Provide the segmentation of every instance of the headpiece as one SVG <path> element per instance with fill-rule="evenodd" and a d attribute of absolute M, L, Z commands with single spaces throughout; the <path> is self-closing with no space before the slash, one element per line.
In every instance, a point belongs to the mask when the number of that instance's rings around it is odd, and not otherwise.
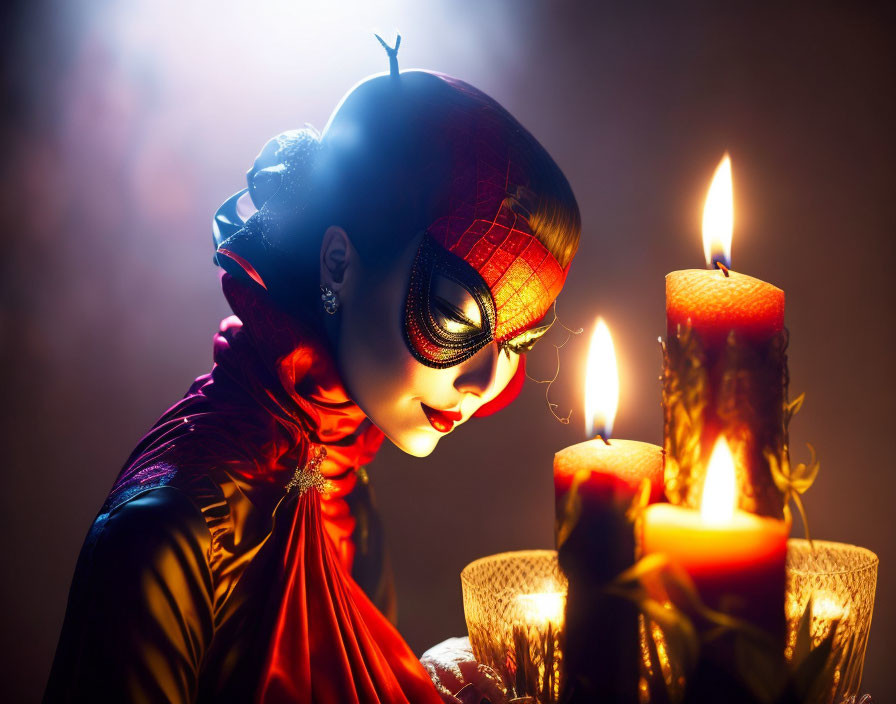
<path fill-rule="evenodd" d="M 398 71 L 397 54 L 400 38 L 393 49 L 379 38 L 390 58 L 390 73 L 363 80 L 341 100 L 316 144 L 313 168 L 294 169 L 288 162 L 301 141 L 281 135 L 266 146 L 249 175 L 249 195 L 260 212 L 242 223 L 236 216 L 236 197 L 216 217 L 216 241 L 219 264 L 235 268 L 270 290 L 289 291 L 289 284 L 271 286 L 269 279 L 284 276 L 284 263 L 306 261 L 317 265 L 320 240 L 312 237 L 304 256 L 276 256 L 295 251 L 302 236 L 276 216 L 282 211 L 290 218 L 306 217 L 314 210 L 320 224 L 343 226 L 362 257 L 387 261 L 403 249 L 409 239 L 421 236 L 406 295 L 404 331 L 409 350 L 424 365 L 440 368 L 459 364 L 493 341 L 510 351 L 525 352 L 539 335 L 539 323 L 562 288 L 568 271 L 534 234 L 529 222 L 547 183 L 568 185 L 556 165 L 533 137 L 495 101 L 477 89 L 450 76 L 424 71 Z M 459 315 L 452 325 L 444 325 L 433 283 L 443 276 L 464 287 L 478 303 L 481 319 L 472 325 Z M 298 207 L 295 193 L 313 191 Z M 275 253 L 268 262 L 261 250 Z M 294 174 L 298 184 L 283 182 Z"/>
<path fill-rule="evenodd" d="M 407 298 L 406 333 L 411 350 L 422 363 L 437 367 L 451 366 L 465 360 L 491 341 L 519 353 L 527 350 L 535 340 L 530 329 L 542 319 L 561 290 L 568 272 L 531 231 L 528 219 L 533 196 L 527 174 L 515 158 L 513 143 L 520 138 L 513 128 L 522 129 L 515 121 L 507 125 L 509 115 L 474 99 L 466 105 L 461 103 L 448 113 L 446 137 L 453 149 L 444 210 L 429 226 L 416 256 Z M 467 288 L 479 305 L 484 329 L 466 334 L 442 330 L 426 312 L 431 309 L 432 279 L 438 273 Z M 465 91 L 470 87 L 443 75 L 439 79 L 456 85 L 457 91 Z"/>

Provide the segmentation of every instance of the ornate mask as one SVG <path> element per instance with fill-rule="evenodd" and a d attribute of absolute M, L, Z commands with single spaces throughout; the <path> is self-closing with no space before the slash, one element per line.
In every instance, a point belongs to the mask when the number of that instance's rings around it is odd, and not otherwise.
<path fill-rule="evenodd" d="M 568 272 L 531 232 L 524 203 L 529 195 L 514 167 L 482 130 L 477 130 L 477 140 L 467 146 L 473 157 L 458 159 L 449 214 L 439 218 L 426 230 L 413 265 L 405 307 L 405 336 L 409 349 L 417 360 L 430 367 L 445 368 L 462 362 L 494 340 L 504 349 L 521 353 L 527 351 L 547 328 L 537 326 L 561 290 Z M 466 319 L 435 294 L 434 285 L 439 275 L 465 288 L 477 303 L 480 313 L 478 324 Z"/>

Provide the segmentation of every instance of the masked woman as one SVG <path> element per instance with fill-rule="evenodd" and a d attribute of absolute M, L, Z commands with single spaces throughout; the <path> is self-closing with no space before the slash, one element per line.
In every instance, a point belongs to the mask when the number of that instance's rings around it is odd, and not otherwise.
<path fill-rule="evenodd" d="M 248 188 L 228 200 L 215 216 L 215 261 L 222 269 L 222 289 L 233 312 L 214 337 L 214 365 L 159 419 L 129 457 L 89 533 L 79 559 L 45 701 L 296 702 L 439 702 L 447 694 L 444 682 L 437 687 L 388 619 L 393 597 L 364 465 L 372 459 L 384 436 L 411 455 L 426 456 L 454 426 L 512 401 L 524 379 L 522 356 L 539 335 L 541 321 L 563 285 L 581 231 L 577 204 L 560 169 L 532 136 L 492 98 L 453 77 L 421 71 L 398 72 L 393 51 L 391 73 L 364 80 L 347 94 L 320 135 L 309 129 L 284 133 L 267 143 L 248 174 Z"/>

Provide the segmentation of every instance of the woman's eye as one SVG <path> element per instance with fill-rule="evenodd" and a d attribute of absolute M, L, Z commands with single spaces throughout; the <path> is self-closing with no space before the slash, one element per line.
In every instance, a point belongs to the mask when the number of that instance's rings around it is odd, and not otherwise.
<path fill-rule="evenodd" d="M 433 321 L 437 327 L 449 334 L 475 334 L 482 331 L 482 313 L 478 303 L 469 290 L 457 282 L 445 276 L 436 275 L 433 280 L 430 291 L 430 307 Z"/>
<path fill-rule="evenodd" d="M 471 320 L 458 308 L 448 301 L 438 296 L 432 296 L 432 311 L 434 320 L 438 326 L 445 331 L 454 334 L 472 333 L 480 331 L 480 327 L 475 321 Z"/>

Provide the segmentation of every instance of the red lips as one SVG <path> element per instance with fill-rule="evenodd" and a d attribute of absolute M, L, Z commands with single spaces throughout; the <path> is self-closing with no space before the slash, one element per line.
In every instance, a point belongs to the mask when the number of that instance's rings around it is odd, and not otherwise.
<path fill-rule="evenodd" d="M 462 420 L 462 413 L 458 411 L 445 411 L 432 408 L 421 402 L 423 411 L 433 428 L 442 433 L 448 433 L 453 427 L 455 422 Z"/>

